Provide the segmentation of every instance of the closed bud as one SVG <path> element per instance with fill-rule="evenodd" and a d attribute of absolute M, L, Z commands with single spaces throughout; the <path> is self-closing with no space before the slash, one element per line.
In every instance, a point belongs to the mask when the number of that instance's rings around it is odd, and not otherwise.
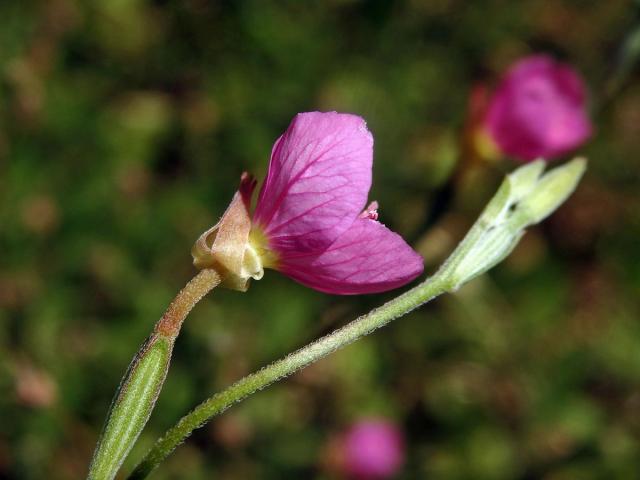
<path fill-rule="evenodd" d="M 524 200 L 521 205 L 524 210 L 528 212 L 529 218 L 526 220 L 530 223 L 538 223 L 551 214 L 557 207 L 563 203 L 576 187 L 586 168 L 586 160 L 582 158 L 577 158 L 564 165 L 554 169 L 542 177 L 538 183 L 536 188 Z"/>
<path fill-rule="evenodd" d="M 543 175 L 544 162 L 540 160 L 523 166 L 507 176 L 496 194 L 489 203 L 478 220 L 441 269 L 440 274 L 456 288 L 491 268 L 505 258 L 515 247 L 528 226 L 538 223 L 549 215 L 562 204 L 575 189 L 586 168 L 586 161 L 580 157 Z"/>

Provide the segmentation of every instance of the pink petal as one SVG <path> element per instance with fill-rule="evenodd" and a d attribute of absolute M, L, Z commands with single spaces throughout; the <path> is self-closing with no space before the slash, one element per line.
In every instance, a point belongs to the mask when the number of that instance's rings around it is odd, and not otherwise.
<path fill-rule="evenodd" d="M 254 219 L 268 239 L 270 247 L 284 258 L 291 252 L 317 252 L 327 247 L 346 230 L 365 206 L 371 182 L 373 139 L 362 118 L 349 114 L 311 112 L 298 114 L 293 120 L 286 131 L 274 144 L 267 176 L 259 195 Z"/>
<path fill-rule="evenodd" d="M 405 446 L 402 432 L 398 426 L 386 420 L 373 418 L 363 420 L 353 425 L 346 433 L 344 440 L 344 451 L 345 469 L 352 477 L 360 479 L 384 479 L 393 477 L 401 468 L 405 455 Z"/>
<path fill-rule="evenodd" d="M 423 258 L 410 248 L 399 235 L 393 232 L 377 221 L 367 218 L 357 218 L 349 229 L 345 232 L 324 252 L 314 255 L 293 255 L 282 258 L 279 270 L 302 284 L 323 292 L 335 294 L 356 294 L 381 292 L 402 286 L 420 275 L 423 270 Z"/>
<path fill-rule="evenodd" d="M 520 60 L 507 72 L 490 101 L 486 119 L 486 125 L 490 134 L 503 152 L 524 160 L 529 160 L 539 157 L 550 159 L 558 157 L 578 147 L 588 139 L 592 130 L 590 119 L 587 114 L 585 86 L 577 72 L 567 65 L 557 62 L 553 58 L 543 55 L 535 55 Z"/>

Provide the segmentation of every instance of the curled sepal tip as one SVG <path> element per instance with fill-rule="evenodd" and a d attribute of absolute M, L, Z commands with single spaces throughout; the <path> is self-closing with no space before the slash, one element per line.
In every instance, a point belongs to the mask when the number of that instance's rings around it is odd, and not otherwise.
<path fill-rule="evenodd" d="M 202 234 L 195 243 L 191 251 L 194 264 L 198 269 L 212 268 L 219 272 L 222 277 L 221 286 L 241 291 L 246 291 L 251 278 L 258 280 L 263 277 L 263 267 L 261 259 L 249 241 L 249 235 L 252 227 L 250 211 L 251 196 L 256 185 L 256 180 L 246 172 L 241 175 L 241 183 L 229 206 L 217 224 Z"/>

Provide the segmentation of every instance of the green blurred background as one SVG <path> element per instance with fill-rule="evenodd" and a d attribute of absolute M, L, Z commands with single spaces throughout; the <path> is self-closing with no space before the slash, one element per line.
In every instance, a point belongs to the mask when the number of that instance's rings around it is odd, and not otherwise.
<path fill-rule="evenodd" d="M 638 23 L 637 4 L 631 1 L 453 0 L 284 2 L 183 0 L 39 1 L 4 0 L 0 4 L 0 479 L 83 479 L 115 387 L 132 356 L 175 294 L 194 273 L 189 252 L 192 242 L 221 215 L 244 169 L 263 176 L 272 144 L 296 112 L 319 109 L 355 112 L 365 117 L 376 139 L 373 198 L 381 203 L 381 220 L 417 244 L 431 272 L 469 226 L 512 162 L 458 164 L 469 89 L 480 80 L 492 80 L 517 57 L 542 50 L 572 63 L 584 75 L 592 93 L 597 134 L 582 152 L 590 158 L 590 171 L 573 198 L 543 225 L 531 230 L 510 258 L 489 274 L 242 403 L 194 434 L 153 476 L 158 479 L 337 479 L 330 441 L 351 422 L 369 414 L 390 418 L 404 428 L 408 447 L 403 479 L 632 479 L 640 474 L 640 86 L 633 69 L 620 62 L 619 50 Z M 320 336 L 397 294 L 339 298 L 311 291 L 272 271 L 245 294 L 219 289 L 205 299 L 186 322 L 163 393 L 148 426 L 126 466 L 128 471 L 157 437 L 193 405 L 247 373 Z M 622 80 L 615 95 L 602 99 L 617 77 Z M 446 184 L 454 187 L 446 202 L 438 201 Z"/>

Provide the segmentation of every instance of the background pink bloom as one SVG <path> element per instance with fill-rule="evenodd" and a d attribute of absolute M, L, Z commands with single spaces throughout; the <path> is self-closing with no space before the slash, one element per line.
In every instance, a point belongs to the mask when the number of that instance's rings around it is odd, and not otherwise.
<path fill-rule="evenodd" d="M 540 157 L 551 159 L 562 155 L 580 146 L 591 135 L 592 127 L 586 111 L 585 89 L 582 79 L 569 65 L 560 63 L 546 55 L 536 55 L 522 59 L 509 69 L 490 99 L 485 119 L 485 128 L 492 139 L 504 153 L 523 160 L 530 160 Z"/>
<path fill-rule="evenodd" d="M 285 132 L 276 142 L 273 148 L 267 176 L 261 189 L 253 219 L 254 224 L 266 244 L 262 247 L 270 252 L 265 256 L 275 258 L 270 265 L 303 284 L 324 292 L 340 294 L 372 293 L 399 287 L 418 276 L 423 270 L 423 259 L 407 245 L 402 238 L 377 221 L 377 212 L 372 211 L 362 215 L 370 188 L 373 154 L 373 139 L 363 119 L 351 114 L 311 112 L 298 114 Z"/>
<path fill-rule="evenodd" d="M 405 450 L 402 432 L 395 424 L 382 419 L 367 419 L 354 424 L 346 433 L 343 440 L 343 467 L 346 474 L 353 478 L 360 480 L 379 480 L 389 478 L 398 472 L 404 462 Z"/>

